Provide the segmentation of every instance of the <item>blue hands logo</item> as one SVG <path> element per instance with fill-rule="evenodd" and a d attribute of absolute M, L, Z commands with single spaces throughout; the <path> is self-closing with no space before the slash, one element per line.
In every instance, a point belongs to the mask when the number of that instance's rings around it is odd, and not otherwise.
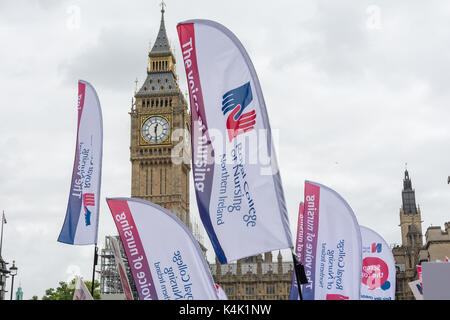
<path fill-rule="evenodd" d="M 236 109 L 240 104 L 241 108 L 234 116 L 234 120 L 238 120 L 241 115 L 246 107 L 250 104 L 253 99 L 251 89 L 250 82 L 248 82 L 243 85 L 229 91 L 223 95 L 222 106 L 222 111 L 224 115 L 230 111 Z"/>

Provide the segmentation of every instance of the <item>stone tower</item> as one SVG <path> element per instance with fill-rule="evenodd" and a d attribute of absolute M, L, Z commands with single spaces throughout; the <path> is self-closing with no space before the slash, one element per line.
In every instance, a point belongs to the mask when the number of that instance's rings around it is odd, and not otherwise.
<path fill-rule="evenodd" d="M 402 198 L 402 206 L 400 209 L 400 224 L 402 240 L 402 245 L 393 247 L 392 252 L 394 257 L 396 268 L 396 299 L 403 300 L 405 299 L 410 300 L 415 299 L 409 287 L 408 283 L 417 279 L 417 274 L 416 265 L 420 264 L 419 254 L 423 244 L 422 224 L 420 207 L 416 206 L 415 191 L 412 187 L 411 179 L 407 170 L 405 170 L 403 183 Z"/>
<path fill-rule="evenodd" d="M 402 206 L 400 209 L 400 224 L 402 239 L 402 246 L 408 246 L 421 247 L 423 246 L 422 231 L 422 224 L 420 208 L 416 204 L 415 195 L 415 191 L 412 187 L 412 183 L 407 170 L 405 170 L 403 183 L 402 198 Z"/>
<path fill-rule="evenodd" d="M 162 3 L 161 18 L 160 26 L 156 40 L 148 54 L 147 75 L 145 80 L 140 88 L 136 90 L 130 114 L 131 120 L 130 158 L 132 166 L 131 196 L 147 200 L 157 204 L 171 211 L 190 228 L 189 195 L 190 153 L 188 148 L 189 140 L 190 117 L 187 103 L 179 87 L 175 66 L 176 61 L 167 37 L 164 19 L 164 3 Z"/>

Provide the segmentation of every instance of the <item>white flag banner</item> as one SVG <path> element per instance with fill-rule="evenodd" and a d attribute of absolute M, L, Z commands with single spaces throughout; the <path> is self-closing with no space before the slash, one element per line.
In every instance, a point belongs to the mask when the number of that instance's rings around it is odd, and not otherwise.
<path fill-rule="evenodd" d="M 363 226 L 360 226 L 362 241 L 362 265 L 361 300 L 395 300 L 395 293 L 396 273 L 394 257 L 389 246 L 381 236 L 373 230 Z"/>
<path fill-rule="evenodd" d="M 361 250 L 362 246 L 360 229 L 356 218 L 351 208 L 340 195 L 330 188 L 314 182 L 306 181 L 303 220 L 303 251 L 301 257 L 309 283 L 302 286 L 304 300 L 360 300 L 362 256 Z"/>
<path fill-rule="evenodd" d="M 207 20 L 191 20 L 177 24 L 177 28 L 189 87 L 191 112 L 192 169 L 198 207 L 201 219 L 214 248 L 217 257 L 222 264 L 241 258 L 275 250 L 293 247 L 282 185 L 275 154 L 269 121 L 262 92 L 256 72 L 248 55 L 242 44 L 230 30 L 215 22 Z"/>
<path fill-rule="evenodd" d="M 97 243 L 100 188 L 101 180 L 103 135 L 102 114 L 99 100 L 96 92 L 92 85 L 85 81 L 78 81 L 78 111 L 77 134 L 75 157 L 68 203 L 65 219 L 62 229 L 58 238 L 59 242 L 75 245 L 88 245 Z"/>
<path fill-rule="evenodd" d="M 228 298 L 225 292 L 222 288 L 221 286 L 216 283 L 215 286 L 217 291 L 218 299 L 221 300 L 228 300 Z"/>
<path fill-rule="evenodd" d="M 423 288 L 421 280 L 417 280 L 413 281 L 408 283 L 408 284 L 416 300 L 424 300 L 423 293 Z"/>
<path fill-rule="evenodd" d="M 197 241 L 189 230 L 177 217 L 167 210 L 153 203 L 144 200 L 131 198 L 112 198 L 107 201 L 123 245 L 138 294 L 140 300 L 218 300 L 217 292 L 208 266 Z"/>
<path fill-rule="evenodd" d="M 74 293 L 73 300 L 94 300 L 91 294 L 85 284 L 81 278 L 82 277 L 77 276 L 76 278 L 75 289 Z"/>
<path fill-rule="evenodd" d="M 123 290 L 126 300 L 134 300 L 131 287 L 127 276 L 125 265 L 123 261 L 121 252 L 119 244 L 115 237 L 110 237 L 110 242 L 114 257 L 119 274 Z"/>

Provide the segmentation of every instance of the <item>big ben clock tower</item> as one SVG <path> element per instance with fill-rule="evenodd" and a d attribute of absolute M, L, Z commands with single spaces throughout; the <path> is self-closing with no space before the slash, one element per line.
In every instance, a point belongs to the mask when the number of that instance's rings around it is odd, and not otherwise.
<path fill-rule="evenodd" d="M 135 92 L 135 100 L 130 113 L 131 119 L 131 130 L 130 157 L 132 168 L 131 196 L 153 202 L 169 210 L 190 228 L 189 199 L 189 184 L 190 162 L 185 160 L 181 162 L 181 158 L 190 159 L 189 151 L 186 147 L 190 123 L 190 117 L 187 107 L 187 103 L 179 87 L 175 67 L 175 57 L 168 42 L 164 19 L 164 2 L 162 4 L 160 28 L 155 42 L 148 55 L 147 76 L 140 89 Z"/>

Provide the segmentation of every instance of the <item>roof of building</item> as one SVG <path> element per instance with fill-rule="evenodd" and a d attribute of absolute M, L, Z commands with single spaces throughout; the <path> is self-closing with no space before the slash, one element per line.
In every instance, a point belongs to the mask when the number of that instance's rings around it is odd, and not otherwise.
<path fill-rule="evenodd" d="M 170 71 L 148 71 L 147 76 L 140 89 L 135 94 L 136 97 L 158 96 L 167 95 L 175 95 L 180 94 L 180 92 L 175 75 Z M 161 15 L 161 22 L 157 38 L 149 54 L 149 58 L 157 56 L 171 56 L 175 59 L 168 40 L 165 26 L 164 15 L 164 6 L 162 6 Z"/>
<path fill-rule="evenodd" d="M 405 170 L 405 174 L 403 182 L 402 199 L 402 206 L 404 214 L 410 214 L 412 215 L 417 214 L 417 210 L 415 196 L 415 192 L 413 188 L 412 187 L 412 183 L 407 170 Z"/>
<path fill-rule="evenodd" d="M 153 73 L 148 73 L 148 74 L 144 82 L 139 90 L 136 94 L 136 97 L 145 96 L 170 95 L 175 95 L 179 93 L 179 89 L 175 79 L 172 72 L 161 72 Z"/>
<path fill-rule="evenodd" d="M 159 31 L 157 37 L 151 50 L 149 55 L 152 56 L 158 56 L 162 54 L 172 54 L 166 31 L 164 19 L 164 14 L 165 10 L 163 5 L 161 12 L 161 21 Z"/>

